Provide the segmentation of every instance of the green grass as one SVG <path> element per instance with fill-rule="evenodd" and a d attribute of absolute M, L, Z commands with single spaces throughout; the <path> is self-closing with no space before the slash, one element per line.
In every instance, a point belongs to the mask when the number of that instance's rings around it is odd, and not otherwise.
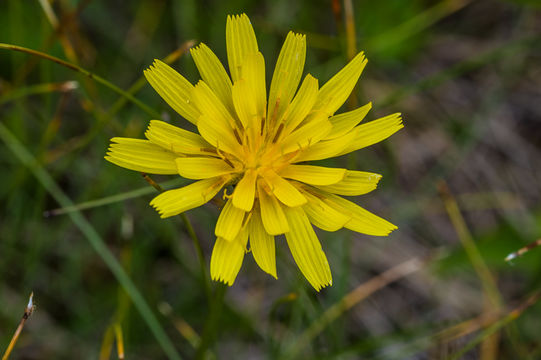
<path fill-rule="evenodd" d="M 116 3 L 89 1 L 7 1 L 0 3 L 0 162 L 3 170 L 0 185 L 0 352 L 7 348 L 31 293 L 37 309 L 27 322 L 10 358 L 69 359 L 117 358 L 115 339 L 121 333 L 127 359 L 197 358 L 434 359 L 538 359 L 541 355 L 538 331 L 541 248 L 533 249 L 509 264 L 503 260 L 510 253 L 541 237 L 540 138 L 539 9 L 535 1 L 353 1 L 353 14 L 333 13 L 331 2 L 292 1 L 134 1 L 118 7 Z M 366 121 L 400 111 L 407 127 L 381 144 L 324 163 L 383 174 L 379 189 L 354 201 L 398 225 L 400 229 L 383 239 L 342 231 L 318 234 L 333 270 L 333 286 L 316 294 L 299 272 L 282 237 L 277 239 L 278 281 L 260 271 L 249 253 L 232 288 L 209 281 L 208 267 L 219 209 L 213 203 L 163 221 L 147 203 L 158 192 L 138 174 L 112 165 L 103 159 L 111 136 L 142 137 L 149 120 L 159 118 L 189 129 L 190 124 L 175 114 L 144 80 L 141 73 L 156 58 L 163 59 L 194 83 L 200 77 L 186 48 L 202 40 L 225 62 L 225 16 L 244 11 L 250 16 L 266 61 L 268 83 L 282 42 L 290 29 L 307 34 L 306 70 L 323 83 L 346 63 L 353 44 L 370 59 L 355 92 L 357 104 L 374 103 Z M 152 179 L 166 189 L 183 185 L 185 179 L 157 175 Z M 355 39 L 347 41 L 346 16 L 353 18 Z"/>

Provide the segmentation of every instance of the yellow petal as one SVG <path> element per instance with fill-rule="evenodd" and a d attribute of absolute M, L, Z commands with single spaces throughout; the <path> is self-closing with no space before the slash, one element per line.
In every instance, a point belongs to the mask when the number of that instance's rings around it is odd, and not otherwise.
<path fill-rule="evenodd" d="M 346 223 L 351 220 L 351 216 L 337 210 L 328 205 L 319 198 L 307 191 L 303 191 L 303 195 L 308 199 L 308 203 L 303 206 L 303 208 L 312 224 L 323 230 L 332 232 L 343 228 Z"/>
<path fill-rule="evenodd" d="M 279 235 L 289 231 L 288 223 L 283 211 L 282 205 L 278 201 L 273 195 L 269 195 L 263 188 L 264 185 L 258 184 L 258 195 L 260 206 L 262 222 L 267 233 L 271 235 Z"/>
<path fill-rule="evenodd" d="M 252 101 L 246 101 L 246 96 L 249 92 L 249 84 L 243 79 L 238 79 L 232 87 L 232 97 L 237 116 L 245 129 L 248 131 L 251 137 L 255 137 L 255 134 L 260 131 L 261 119 L 258 119 L 257 115 L 256 104 Z"/>
<path fill-rule="evenodd" d="M 229 67 L 229 69 L 234 83 L 240 78 L 240 69 L 244 61 L 246 54 L 258 52 L 258 46 L 254 31 L 249 19 L 244 13 L 240 15 L 228 16 L 226 27 L 226 42 Z"/>
<path fill-rule="evenodd" d="M 323 140 L 309 147 L 303 149 L 300 154 L 295 157 L 295 162 L 319 160 L 342 155 L 376 143 L 385 139 L 404 127 L 402 123 L 401 114 L 397 113 L 357 126 L 348 133 L 341 137 L 329 140 Z"/>
<path fill-rule="evenodd" d="M 215 235 L 220 238 L 223 238 L 229 241 L 233 241 L 237 236 L 240 230 L 245 216 L 245 212 L 237 208 L 232 204 L 232 200 L 228 200 L 225 205 L 220 214 L 215 228 Z"/>
<path fill-rule="evenodd" d="M 265 68 L 264 59 L 261 53 L 257 52 L 258 53 L 246 54 L 240 77 L 235 83 L 233 87 L 233 101 L 237 114 L 245 129 L 256 127 L 260 130 L 261 119 L 265 117 L 266 96 L 265 79 Z"/>
<path fill-rule="evenodd" d="M 332 126 L 324 112 L 314 112 L 307 117 L 301 126 L 283 139 L 281 146 L 284 153 L 292 152 L 300 149 L 304 149 L 318 142 L 328 134 L 331 130 Z"/>
<path fill-rule="evenodd" d="M 377 143 L 387 138 L 404 127 L 400 113 L 396 113 L 358 126 L 352 130 L 353 138 L 348 144 L 346 148 L 339 152 L 336 156 L 342 155 Z"/>
<path fill-rule="evenodd" d="M 277 279 L 276 269 L 275 248 L 275 241 L 274 236 L 269 235 L 265 230 L 261 218 L 261 216 L 258 210 L 253 210 L 249 225 L 250 247 L 255 260 L 261 269 Z"/>
<path fill-rule="evenodd" d="M 218 176 L 230 173 L 236 170 L 220 158 L 202 157 L 184 157 L 182 158 L 177 158 L 176 162 L 178 173 L 180 176 L 190 179 L 204 179 Z"/>
<path fill-rule="evenodd" d="M 372 102 L 365 105 L 352 111 L 333 116 L 329 120 L 333 126 L 331 132 L 324 139 L 331 139 L 343 136 L 353 129 L 353 128 L 360 123 L 372 107 Z"/>
<path fill-rule="evenodd" d="M 331 117 L 343 104 L 349 96 L 360 76 L 367 62 L 362 52 L 354 57 L 344 68 L 335 75 L 320 89 L 314 109 L 325 111 Z"/>
<path fill-rule="evenodd" d="M 285 234 L 287 242 L 294 259 L 302 273 L 313 287 L 318 291 L 322 288 L 332 284 L 332 278 L 329 265 L 320 243 L 304 211 L 301 207 L 293 208 L 284 208 L 290 227 L 290 231 Z"/>
<path fill-rule="evenodd" d="M 296 128 L 306 117 L 310 113 L 318 95 L 318 80 L 309 74 L 307 74 L 296 95 L 284 116 L 284 121 L 285 125 L 284 136 L 288 134 Z"/>
<path fill-rule="evenodd" d="M 216 155 L 215 151 L 210 144 L 206 141 L 200 135 L 180 128 L 159 120 L 152 120 L 150 123 L 145 135 L 151 142 L 171 151 L 177 153 L 184 154 Z"/>
<path fill-rule="evenodd" d="M 221 150 L 225 150 L 232 153 L 236 153 L 240 151 L 240 144 L 241 140 L 237 128 L 235 121 L 227 110 L 205 82 L 199 81 L 197 85 L 194 87 L 193 96 L 194 101 L 201 110 L 202 114 L 198 120 L 197 126 L 201 135 L 210 143 Z"/>
<path fill-rule="evenodd" d="M 289 31 L 278 58 L 271 83 L 269 98 L 268 110 L 269 118 L 279 120 L 282 116 L 289 105 L 294 96 L 300 81 L 303 71 L 306 53 L 306 39 L 305 35 L 297 34 Z"/>
<path fill-rule="evenodd" d="M 200 112 L 191 100 L 191 94 L 193 89 L 193 85 L 181 75 L 169 66 L 161 61 L 156 59 L 153 64 L 149 69 L 145 70 L 144 74 L 147 80 L 156 91 L 174 110 L 186 119 L 196 125 Z"/>
<path fill-rule="evenodd" d="M 344 225 L 344 227 L 357 232 L 377 236 L 386 236 L 392 231 L 397 229 L 397 227 L 389 222 L 371 213 L 354 203 L 339 196 L 324 192 L 318 193 L 325 203 L 340 212 L 350 215 L 352 219 Z"/>
<path fill-rule="evenodd" d="M 175 174 L 176 170 L 175 159 L 179 156 L 147 140 L 116 137 L 111 139 L 111 143 L 105 159 L 114 164 L 132 170 L 155 174 Z"/>
<path fill-rule="evenodd" d="M 255 188 L 256 184 L 257 174 L 254 170 L 247 170 L 242 179 L 238 183 L 233 194 L 233 205 L 236 207 L 245 211 L 250 211 L 253 206 L 255 195 Z"/>
<path fill-rule="evenodd" d="M 275 173 L 274 171 L 270 170 L 261 175 L 267 182 L 273 194 L 284 204 L 290 207 L 294 207 L 302 205 L 308 201 L 306 199 L 291 183 Z"/>
<path fill-rule="evenodd" d="M 349 196 L 355 196 L 365 194 L 375 189 L 382 176 L 378 174 L 367 172 L 348 170 L 345 175 L 342 181 L 331 185 L 321 186 L 317 186 L 318 188 L 331 193 Z"/>
<path fill-rule="evenodd" d="M 341 137 L 329 140 L 322 140 L 315 144 L 303 149 L 294 159 L 295 162 L 299 162 L 325 159 L 336 156 L 342 151 L 347 148 L 354 139 L 356 135 L 353 131 Z"/>
<path fill-rule="evenodd" d="M 200 206 L 204 204 L 214 197 L 229 179 L 227 176 L 220 177 L 202 180 L 193 183 L 182 188 L 166 191 L 155 197 L 150 203 L 159 213 L 162 218 L 164 218 L 176 215 L 193 208 Z"/>
<path fill-rule="evenodd" d="M 343 179 L 346 173 L 346 169 L 322 167 L 323 166 L 303 165 L 289 165 L 281 171 L 279 175 L 285 178 L 295 180 L 314 185 L 329 185 L 338 183 Z"/>
<path fill-rule="evenodd" d="M 241 148 L 232 129 L 228 125 L 214 119 L 214 118 L 205 115 L 201 115 L 197 125 L 199 132 L 203 138 L 215 147 L 219 153 L 219 151 L 225 151 L 233 154 L 237 154 L 241 152 Z"/>
<path fill-rule="evenodd" d="M 231 286 L 234 282 L 242 265 L 243 260 L 248 237 L 247 231 L 241 231 L 238 236 L 234 241 L 230 241 L 220 238 L 217 239 L 212 252 L 210 267 L 210 271 L 212 280 L 219 281 Z"/>
<path fill-rule="evenodd" d="M 220 100 L 231 113 L 234 113 L 234 109 L 231 94 L 232 83 L 230 78 L 217 56 L 205 44 L 201 43 L 198 47 L 190 49 L 191 54 L 202 78 L 209 86 Z"/>
<path fill-rule="evenodd" d="M 212 90 L 204 81 L 200 80 L 193 89 L 192 96 L 194 102 L 200 110 L 202 115 L 212 118 L 219 126 L 228 126 L 231 130 L 237 127 L 236 121 L 221 101 Z"/>
<path fill-rule="evenodd" d="M 265 115 L 266 99 L 265 63 L 263 55 L 259 52 L 246 54 L 242 65 L 240 78 L 245 80 L 247 82 L 249 93 L 245 94 L 245 101 L 249 101 L 254 102 L 257 115 L 261 117 Z"/>

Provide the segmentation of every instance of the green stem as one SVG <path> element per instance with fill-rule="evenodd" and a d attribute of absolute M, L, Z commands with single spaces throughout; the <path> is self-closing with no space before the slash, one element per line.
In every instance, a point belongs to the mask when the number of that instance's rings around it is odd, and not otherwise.
<path fill-rule="evenodd" d="M 33 85 L 26 87 L 22 87 L 6 92 L 0 99 L 0 105 L 21 98 L 33 95 L 48 93 L 57 91 L 60 92 L 66 92 L 75 89 L 77 83 L 68 81 L 67 82 L 57 83 L 48 83 Z"/>
<path fill-rule="evenodd" d="M 199 360 L 205 359 L 206 354 L 209 346 L 213 341 L 215 337 L 216 333 L 217 324 L 224 304 L 224 300 L 225 294 L 227 290 L 227 285 L 221 283 L 217 283 L 216 286 L 214 296 L 210 305 L 209 312 L 202 335 L 200 345 L 197 350 L 195 358 Z"/>
<path fill-rule="evenodd" d="M 185 214 L 186 213 L 182 213 L 181 217 L 188 233 L 194 245 L 199 261 L 201 274 L 205 292 L 208 300 L 211 296 L 210 289 L 210 285 L 208 281 L 207 273 L 206 268 L 206 263 L 202 249 L 198 238 L 195 232 L 191 223 Z"/>
<path fill-rule="evenodd" d="M 139 312 L 169 359 L 177 360 L 181 359 L 173 344 L 163 329 L 144 298 L 118 261 L 107 247 L 103 240 L 97 232 L 88 221 L 84 218 L 79 211 L 67 213 L 74 223 L 85 236 L 91 245 L 111 271 L 119 283 L 130 297 Z M 21 142 L 0 122 L 0 137 L 11 151 L 19 160 L 20 162 L 28 168 L 41 184 L 62 207 L 68 207 L 73 206 L 73 202 L 65 194 L 50 175 L 36 160 Z"/>
<path fill-rule="evenodd" d="M 206 271 L 206 264 L 200 242 L 189 220 L 186 216 L 185 213 L 181 213 L 180 215 L 182 219 L 188 233 L 193 242 L 198 258 L 202 275 L 202 279 L 206 295 L 210 302 L 210 284 L 208 283 Z M 160 193 L 165 190 L 157 183 L 146 173 L 142 173 L 143 178 L 153 187 Z"/>
<path fill-rule="evenodd" d="M 56 208 L 58 209 L 47 210 L 43 212 L 44 217 L 59 216 L 71 212 L 85 210 L 121 202 L 130 199 L 152 194 L 154 190 L 145 185 L 145 187 L 126 192 L 121 193 L 97 199 L 92 200 L 66 207 Z M 185 182 L 179 178 L 177 179 L 171 180 L 164 183 L 167 187 L 183 185 Z"/>
<path fill-rule="evenodd" d="M 12 50 L 29 54 L 51 61 L 82 74 L 105 86 L 113 91 L 126 98 L 139 107 L 153 118 L 159 118 L 160 114 L 155 111 L 127 92 L 101 77 L 79 66 L 61 59 L 36 50 L 5 43 L 0 43 L 0 49 Z"/>
<path fill-rule="evenodd" d="M 94 125 L 82 138 L 80 142 L 77 143 L 75 147 L 70 149 L 70 151 L 74 151 L 75 149 L 79 149 L 87 145 L 101 130 L 105 123 L 119 112 L 127 103 L 127 98 L 123 96 L 117 99 L 117 100 L 101 118 Z M 162 59 L 166 64 L 170 64 L 179 59 L 183 55 L 187 53 L 191 47 L 195 44 L 195 40 L 188 40 L 177 49 Z M 126 92 L 133 96 L 147 84 L 146 79 L 142 74 Z"/>
<path fill-rule="evenodd" d="M 181 46 L 161 60 L 167 64 L 170 64 L 179 59 L 183 55 L 189 52 L 190 49 L 195 45 L 196 41 L 194 40 L 189 40 L 184 42 Z M 106 114 L 110 117 L 114 116 L 125 104 L 126 98 L 122 97 L 117 100 L 109 110 Z M 145 77 L 142 76 L 126 91 L 130 94 L 134 94 L 138 92 L 147 82 Z"/>

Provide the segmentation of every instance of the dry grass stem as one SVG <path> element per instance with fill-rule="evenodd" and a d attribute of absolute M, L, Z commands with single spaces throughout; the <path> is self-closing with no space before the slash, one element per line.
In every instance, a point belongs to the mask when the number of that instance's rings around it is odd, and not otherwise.
<path fill-rule="evenodd" d="M 319 334 L 331 323 L 343 314 L 362 301 L 387 285 L 420 270 L 427 263 L 427 259 L 413 258 L 402 263 L 388 270 L 360 285 L 345 296 L 338 302 L 331 306 L 323 312 L 321 316 L 310 325 L 306 331 L 299 336 L 291 347 L 290 353 L 293 357 L 303 349 Z"/>
<path fill-rule="evenodd" d="M 29 300 L 22 317 L 20 322 L 1 360 L 8 360 L 11 353 L 23 329 L 26 322 L 32 314 L 35 308 L 33 301 L 33 292 L 29 295 Z"/>

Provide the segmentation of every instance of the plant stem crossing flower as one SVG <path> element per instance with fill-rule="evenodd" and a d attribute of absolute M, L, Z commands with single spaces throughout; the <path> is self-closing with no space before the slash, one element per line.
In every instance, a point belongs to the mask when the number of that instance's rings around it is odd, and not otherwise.
<path fill-rule="evenodd" d="M 211 278 L 232 285 L 241 267 L 245 254 L 250 250 L 261 269 L 276 278 L 275 237 L 283 234 L 294 259 L 306 279 L 317 290 L 332 284 L 330 267 L 312 225 L 326 231 L 334 231 L 345 228 L 361 233 L 378 236 L 386 236 L 397 227 L 339 195 L 354 196 L 367 193 L 375 189 L 382 176 L 374 173 L 312 165 L 305 162 L 340 156 L 382 141 L 403 127 L 400 114 L 394 114 L 363 124 L 359 124 L 371 108 L 370 103 L 352 111 L 334 115 L 351 93 L 367 62 L 362 52 L 321 87 L 317 79 L 308 74 L 302 78 L 306 52 L 306 36 L 290 32 L 287 36 L 276 63 L 268 94 L 265 76 L 265 61 L 259 50 L 254 31 L 248 17 L 243 15 L 227 17 L 226 36 L 229 74 L 214 53 L 203 43 L 190 51 L 202 78 L 195 86 L 166 64 L 157 60 L 144 73 L 150 84 L 173 109 L 197 127 L 198 134 L 159 120 L 152 120 L 145 134 L 146 140 L 116 137 L 112 139 L 106 159 L 121 167 L 152 174 L 177 174 L 194 182 L 182 188 L 166 191 L 155 197 L 150 203 L 164 219 L 205 204 L 226 187 L 233 188 L 231 194 L 224 193 L 225 204 L 218 218 L 215 230 L 216 239 L 210 263 Z"/>

